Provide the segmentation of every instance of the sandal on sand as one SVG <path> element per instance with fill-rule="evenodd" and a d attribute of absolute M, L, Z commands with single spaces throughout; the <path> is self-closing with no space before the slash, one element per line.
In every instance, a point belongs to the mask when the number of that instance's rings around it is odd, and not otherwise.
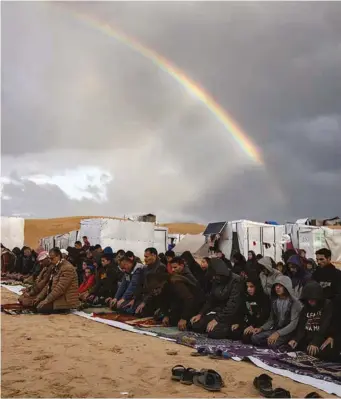
<path fill-rule="evenodd" d="M 217 349 L 214 354 L 210 354 L 209 357 L 211 359 L 219 360 L 226 359 L 231 359 L 231 355 L 227 352 L 220 349 Z"/>
<path fill-rule="evenodd" d="M 291 398 L 291 396 L 290 392 L 282 388 L 277 388 L 273 390 L 271 397 L 274 398 Z"/>
<path fill-rule="evenodd" d="M 176 381 L 180 381 L 182 379 L 184 372 L 185 374 L 186 368 L 184 366 L 180 365 L 177 365 L 172 368 L 172 375 L 171 379 Z"/>
<path fill-rule="evenodd" d="M 197 350 L 197 352 L 193 352 L 189 355 L 196 357 L 201 356 L 207 356 L 209 354 L 206 348 L 204 347 L 199 347 Z"/>
<path fill-rule="evenodd" d="M 269 375 L 265 374 L 261 374 L 260 376 L 256 377 L 255 378 L 253 382 L 254 387 L 261 393 L 261 395 L 267 398 L 271 398 L 273 393 L 272 384 L 272 379 Z"/>
<path fill-rule="evenodd" d="M 308 394 L 304 397 L 307 398 L 323 398 L 316 392 L 312 392 Z"/>
<path fill-rule="evenodd" d="M 202 369 L 200 372 L 193 376 L 193 383 L 198 386 L 202 387 L 207 390 L 210 391 L 220 391 L 221 389 L 224 385 L 222 378 L 219 373 L 218 374 L 215 370 L 207 369 Z"/>
<path fill-rule="evenodd" d="M 192 385 L 193 383 L 193 377 L 198 374 L 198 371 L 192 368 L 187 368 L 183 373 L 181 380 L 180 378 L 180 383 L 187 385 Z"/>

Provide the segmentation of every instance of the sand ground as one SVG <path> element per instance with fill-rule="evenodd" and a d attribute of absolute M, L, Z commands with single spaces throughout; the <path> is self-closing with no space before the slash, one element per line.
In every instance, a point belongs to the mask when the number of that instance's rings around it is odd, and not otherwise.
<path fill-rule="evenodd" d="M 1 322 L 2 338 L 2 357 L 1 361 L 2 383 L 2 397 L 45 397 L 50 398 L 59 397 L 88 397 L 96 398 L 125 397 L 124 392 L 128 392 L 130 397 L 257 397 L 257 393 L 252 385 L 253 379 L 264 371 L 250 364 L 228 360 L 213 360 L 206 358 L 190 357 L 192 349 L 155 338 L 126 332 L 72 315 L 56 315 L 50 316 L 28 315 L 11 316 L 2 314 Z M 198 387 L 183 385 L 170 379 L 170 369 L 177 364 L 199 368 L 213 368 L 221 374 L 227 386 L 219 393 L 210 393 Z M 306 385 L 300 384 L 283 377 L 272 375 L 274 388 L 280 386 L 291 391 L 292 397 L 303 397 L 315 389 Z M 16 303 L 17 296 L 3 288 L 1 293 L 2 303 Z M 178 350 L 178 355 L 166 355 L 168 350 Z M 327 393 L 319 392 L 322 396 L 327 397 Z"/>

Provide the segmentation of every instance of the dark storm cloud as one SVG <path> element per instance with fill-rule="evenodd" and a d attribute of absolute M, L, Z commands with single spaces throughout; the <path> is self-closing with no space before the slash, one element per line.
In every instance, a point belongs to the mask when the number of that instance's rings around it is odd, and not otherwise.
<path fill-rule="evenodd" d="M 127 163 L 122 161 L 122 172 L 118 179 L 121 187 L 132 184 L 139 186 L 141 197 L 137 199 L 117 190 L 117 181 L 110 186 L 109 203 L 100 206 L 109 212 L 128 212 L 142 204 L 150 210 L 166 211 L 203 219 L 248 217 L 255 219 L 275 218 L 288 219 L 293 217 L 338 214 L 341 190 L 341 4 L 325 2 L 270 3 L 256 2 L 125 2 L 91 2 L 56 5 L 43 5 L 36 3 L 4 3 L 2 9 L 2 150 L 5 155 L 49 152 L 74 148 L 76 152 L 92 150 L 97 163 L 101 165 L 101 151 L 109 149 L 138 148 L 151 141 L 159 153 L 151 169 L 147 159 L 135 169 L 142 183 L 133 176 L 133 170 L 126 174 Z M 162 54 L 209 91 L 236 119 L 262 150 L 266 166 L 263 170 L 241 164 L 241 151 L 222 126 L 203 105 L 197 103 L 170 77 L 150 62 L 113 39 L 83 25 L 73 18 L 69 9 L 89 14 L 118 27 Z M 182 204 L 178 197 L 173 204 L 169 198 L 169 179 L 157 180 L 154 173 L 163 168 L 165 162 L 175 165 L 179 172 L 178 184 L 193 185 Z M 154 180 L 163 194 L 154 195 L 143 181 Z M 74 202 L 66 198 L 65 213 L 75 213 Z M 84 201 L 81 206 L 96 214 L 96 205 Z M 44 214 L 61 212 L 41 204 Z M 109 204 L 115 198 L 115 211 Z M 135 165 L 133 158 L 127 165 Z M 35 198 L 34 190 L 28 194 Z"/>

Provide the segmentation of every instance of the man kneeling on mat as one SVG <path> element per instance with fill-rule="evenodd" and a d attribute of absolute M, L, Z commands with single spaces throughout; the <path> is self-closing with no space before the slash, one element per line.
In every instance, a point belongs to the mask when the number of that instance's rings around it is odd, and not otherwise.
<path fill-rule="evenodd" d="M 199 286 L 183 276 L 175 274 L 161 273 L 157 274 L 151 274 L 147 276 L 146 283 L 146 289 L 154 298 L 156 306 L 159 308 L 154 317 L 161 318 L 163 326 L 178 326 L 179 330 L 185 330 L 187 327 L 192 316 L 198 312 L 204 301 L 204 295 Z"/>
<path fill-rule="evenodd" d="M 22 294 L 18 300 L 24 307 L 32 307 L 35 300 L 37 296 L 44 288 L 48 282 L 50 278 L 53 267 L 51 260 L 47 251 L 41 251 L 37 258 L 37 262 L 39 262 L 41 270 L 38 276 L 32 286 L 28 288 L 24 289 Z"/>
<path fill-rule="evenodd" d="M 192 327 L 193 331 L 200 333 L 207 332 L 209 338 L 219 339 L 228 338 L 233 339 L 241 335 L 242 330 L 239 332 L 239 326 L 241 326 L 244 315 L 245 300 L 244 299 L 244 286 L 241 277 L 233 273 L 221 259 L 216 258 L 211 260 L 210 264 L 211 272 L 213 276 L 212 284 L 212 288 L 205 304 L 199 313 L 191 319 Z M 231 328 L 238 325 L 237 329 Z"/>
<path fill-rule="evenodd" d="M 61 252 L 58 248 L 55 248 L 49 251 L 49 255 L 53 266 L 49 280 L 43 289 L 34 300 L 33 305 L 36 306 L 38 313 L 62 313 L 71 309 L 79 307 L 78 292 L 78 278 L 75 267 L 63 258 Z"/>

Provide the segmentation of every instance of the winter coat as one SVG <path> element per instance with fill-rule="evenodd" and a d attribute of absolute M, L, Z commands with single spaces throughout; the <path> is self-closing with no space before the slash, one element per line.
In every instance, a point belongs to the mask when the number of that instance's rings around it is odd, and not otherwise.
<path fill-rule="evenodd" d="M 337 269 L 334 265 L 330 264 L 328 266 L 322 267 L 318 267 L 312 276 L 313 280 L 317 281 L 323 289 L 325 299 L 326 298 L 337 302 L 337 306 L 341 306 L 341 270 Z"/>
<path fill-rule="evenodd" d="M 208 296 L 205 304 L 199 314 L 205 315 L 212 311 L 216 313 L 215 319 L 220 323 L 229 324 L 237 324 L 241 322 L 243 318 L 245 302 L 244 297 L 244 287 L 241 278 L 229 270 L 221 259 L 216 258 L 211 260 L 210 265 L 213 275 L 212 289 Z"/>
<path fill-rule="evenodd" d="M 269 271 L 269 275 L 265 275 L 265 273 L 261 271 L 259 275 L 263 289 L 266 294 L 270 296 L 273 285 L 277 277 L 281 275 L 281 273 L 277 270 L 272 267 L 271 257 L 264 257 L 258 261 L 259 265 L 265 268 Z"/>
<path fill-rule="evenodd" d="M 118 300 L 122 299 L 126 300 L 130 300 L 135 299 L 135 293 L 138 289 L 142 282 L 143 277 L 143 273 L 145 266 L 137 262 L 130 273 L 124 273 L 124 275 L 120 285 L 116 293 L 115 298 Z"/>
<path fill-rule="evenodd" d="M 264 331 L 273 330 L 278 332 L 280 336 L 284 336 L 290 334 L 294 332 L 297 326 L 302 306 L 301 302 L 295 297 L 292 287 L 292 283 L 289 277 L 281 275 L 278 275 L 273 285 L 271 293 L 271 310 L 269 320 L 260 328 Z M 279 311 L 277 307 L 277 301 L 278 297 L 275 292 L 275 284 L 281 284 L 286 290 L 288 294 L 290 300 L 290 304 L 288 308 L 287 312 L 285 316 L 285 322 L 279 327 Z"/>
<path fill-rule="evenodd" d="M 32 287 L 30 288 L 29 293 L 30 296 L 35 296 L 39 294 L 44 288 L 48 282 L 50 278 L 53 269 L 53 265 L 52 264 L 48 266 L 43 268 L 37 277 Z"/>
<path fill-rule="evenodd" d="M 295 272 L 297 273 L 292 273 L 289 267 L 287 273 L 290 278 L 291 278 L 293 287 L 294 293 L 297 298 L 300 298 L 302 291 L 302 289 L 305 285 L 311 278 L 309 274 L 304 267 L 301 262 L 301 258 L 297 255 L 292 255 L 288 260 L 288 264 L 290 263 L 296 266 L 297 271 Z"/>
<path fill-rule="evenodd" d="M 268 319 L 270 314 L 271 304 L 269 296 L 264 293 L 260 280 L 256 277 L 249 277 L 245 282 L 251 282 L 255 287 L 255 294 L 251 297 L 246 291 L 246 302 L 245 317 L 244 319 L 246 326 L 251 326 L 257 328 L 263 325 Z"/>
<path fill-rule="evenodd" d="M 150 300 L 151 296 L 151 293 L 146 290 L 146 284 L 148 276 L 153 274 L 164 273 L 166 272 L 166 267 L 158 258 L 155 263 L 150 265 L 146 265 L 143 269 L 143 278 L 141 279 L 141 283 L 139 287 L 137 288 L 135 292 L 135 296 L 137 300 L 142 299 L 142 302 L 146 303 Z"/>
<path fill-rule="evenodd" d="M 192 273 L 187 265 L 185 265 L 183 270 L 181 274 L 181 276 L 185 277 L 190 280 L 193 284 L 198 284 L 198 282 L 194 275 Z"/>
<path fill-rule="evenodd" d="M 82 283 L 79 287 L 78 289 L 78 293 L 80 294 L 88 291 L 92 288 L 93 288 L 96 282 L 96 280 L 95 275 L 91 274 L 93 275 L 89 275 Z"/>
<path fill-rule="evenodd" d="M 44 301 L 47 304 L 53 304 L 53 309 L 56 310 L 77 308 L 79 306 L 78 293 L 78 279 L 76 271 L 73 265 L 67 261 L 63 259 L 59 264 L 53 267 L 48 284 L 44 288 L 37 297 L 40 301 Z"/>
<path fill-rule="evenodd" d="M 194 277 L 199 281 L 203 274 L 204 273 L 199 264 L 195 260 L 193 256 L 189 251 L 185 251 L 181 256 L 181 257 L 186 263 Z"/>
<path fill-rule="evenodd" d="M 182 275 L 173 274 L 168 276 L 168 281 L 164 287 L 162 293 L 156 299 L 158 305 L 162 314 L 165 316 L 170 316 L 175 315 L 179 319 L 183 319 L 188 321 L 198 312 L 204 301 L 204 296 L 197 283 L 194 283 Z"/>
<path fill-rule="evenodd" d="M 331 301 L 323 298 L 323 289 L 317 282 L 311 281 L 306 284 L 302 291 L 301 301 L 305 304 L 300 315 L 296 333 L 294 340 L 299 344 L 302 339 L 309 345 L 314 345 L 320 347 L 325 340 L 329 335 L 331 328 L 333 309 Z M 310 306 L 308 302 L 309 299 L 317 300 L 316 306 Z"/>
<path fill-rule="evenodd" d="M 92 295 L 99 297 L 110 298 L 114 298 L 118 287 L 118 283 L 122 276 L 122 274 L 118 267 L 112 262 L 106 267 L 103 266 L 99 268 L 96 278 L 96 283 L 94 287 L 90 291 Z"/>

